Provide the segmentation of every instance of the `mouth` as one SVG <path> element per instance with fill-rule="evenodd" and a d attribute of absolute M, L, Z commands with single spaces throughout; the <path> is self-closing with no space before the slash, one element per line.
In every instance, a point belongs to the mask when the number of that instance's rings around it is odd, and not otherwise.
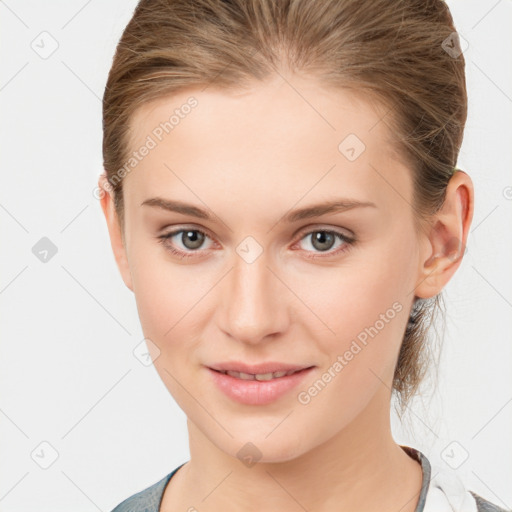
<path fill-rule="evenodd" d="M 212 370 L 236 378 L 246 380 L 252 380 L 265 381 L 273 379 L 285 377 L 312 367 L 314 365 L 295 364 L 273 361 L 269 361 L 256 364 L 250 364 L 240 361 L 227 361 L 213 364 L 208 367 Z"/>
<path fill-rule="evenodd" d="M 288 365 L 281 363 L 269 363 L 251 366 L 236 362 L 205 367 L 211 377 L 211 382 L 215 384 L 216 388 L 233 401 L 246 405 L 259 406 L 266 405 L 276 401 L 282 397 L 283 399 L 307 377 L 313 374 L 315 365 Z"/>
<path fill-rule="evenodd" d="M 250 373 L 227 370 L 216 370 L 213 368 L 210 368 L 218 373 L 219 373 L 243 380 L 248 380 L 267 381 L 281 378 L 312 368 L 312 366 L 293 370 L 285 371 L 281 371 L 262 373 Z"/>

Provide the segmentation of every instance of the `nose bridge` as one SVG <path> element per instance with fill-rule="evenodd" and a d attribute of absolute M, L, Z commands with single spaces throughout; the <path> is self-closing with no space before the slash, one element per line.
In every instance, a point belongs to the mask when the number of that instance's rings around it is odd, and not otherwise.
<path fill-rule="evenodd" d="M 283 286 L 268 268 L 269 263 L 266 252 L 261 252 L 255 257 L 255 247 L 250 245 L 246 246 L 249 250 L 244 252 L 244 245 L 240 244 L 234 262 L 234 267 L 229 274 L 227 294 L 223 303 L 224 310 L 222 315 L 223 321 L 222 329 L 236 339 L 248 343 L 258 343 L 270 335 L 276 334 L 285 328 L 286 318 L 286 307 L 282 300 L 283 292 L 280 288 Z"/>

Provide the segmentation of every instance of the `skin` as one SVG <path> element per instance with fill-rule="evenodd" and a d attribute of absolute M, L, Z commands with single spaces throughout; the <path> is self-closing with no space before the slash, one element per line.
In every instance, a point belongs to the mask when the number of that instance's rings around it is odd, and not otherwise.
<path fill-rule="evenodd" d="M 421 466 L 394 441 L 390 427 L 390 399 L 393 373 L 413 298 L 438 295 L 460 265 L 473 213 L 473 185 L 468 174 L 456 171 L 448 186 L 444 205 L 423 232 L 415 232 L 411 171 L 391 149 L 389 128 L 382 119 L 386 110 L 352 91 L 327 89 L 311 79 L 292 76 L 280 77 L 238 92 L 195 88 L 143 105 L 132 118 L 132 149 L 140 148 L 153 129 L 193 94 L 199 104 L 124 179 L 125 220 L 124 239 L 104 175 L 98 182 L 106 191 L 101 200 L 115 258 L 124 283 L 134 293 L 144 335 L 152 341 L 155 366 L 163 382 L 187 416 L 191 458 L 175 475 L 165 490 L 161 510 L 240 511 L 282 510 L 414 512 L 422 482 Z M 272 404 L 258 406 L 235 403 L 214 386 L 205 365 L 232 359 L 253 363 L 270 360 L 316 366 L 311 377 Z M 396 301 L 403 307 L 308 405 L 300 404 L 296 396 L 327 371 L 363 329 L 374 324 Z M 340 197 L 375 202 L 376 208 L 356 208 L 287 224 L 282 218 L 291 210 Z M 207 221 L 140 203 L 155 196 L 183 201 L 208 210 L 215 218 Z M 323 248 L 312 241 L 314 230 L 334 230 L 358 240 L 341 253 L 333 254 L 346 243 L 337 238 Z M 367 147 L 355 161 L 349 161 L 337 147 L 349 133 L 355 134 Z M 264 252 L 249 264 L 235 250 L 248 235 L 255 239 Z M 262 453 L 258 463 L 247 468 L 236 454 L 249 441 Z M 185 231 L 201 228 L 208 235 L 196 250 Z M 157 236 L 184 228 L 185 240 L 180 232 L 162 246 Z M 181 260 L 169 252 L 169 245 L 194 255 Z"/>

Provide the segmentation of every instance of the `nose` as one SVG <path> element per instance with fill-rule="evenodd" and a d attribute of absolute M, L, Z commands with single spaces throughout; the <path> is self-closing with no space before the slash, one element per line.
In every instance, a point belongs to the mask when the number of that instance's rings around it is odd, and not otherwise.
<path fill-rule="evenodd" d="M 286 331 L 289 321 L 288 307 L 286 299 L 288 292 L 284 283 L 276 275 L 276 271 L 269 267 L 268 259 L 264 251 L 255 261 L 249 262 L 236 254 L 234 261 L 234 266 L 226 277 L 219 306 L 218 315 L 219 327 L 229 336 L 243 343 L 255 345 L 275 338 Z"/>

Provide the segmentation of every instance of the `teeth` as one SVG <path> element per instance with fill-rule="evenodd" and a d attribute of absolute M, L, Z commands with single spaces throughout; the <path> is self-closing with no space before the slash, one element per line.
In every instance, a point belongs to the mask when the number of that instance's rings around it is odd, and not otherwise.
<path fill-rule="evenodd" d="M 229 375 L 233 377 L 245 380 L 250 380 L 267 381 L 276 378 L 278 378 L 289 375 L 301 370 L 291 370 L 289 371 L 280 371 L 271 373 L 259 374 L 252 374 L 240 372 L 232 371 L 221 371 L 221 373 Z"/>
<path fill-rule="evenodd" d="M 277 372 L 276 373 L 276 374 L 271 373 L 261 374 L 256 374 L 255 376 L 255 380 L 262 381 L 266 381 L 270 380 L 276 376 Z"/>

